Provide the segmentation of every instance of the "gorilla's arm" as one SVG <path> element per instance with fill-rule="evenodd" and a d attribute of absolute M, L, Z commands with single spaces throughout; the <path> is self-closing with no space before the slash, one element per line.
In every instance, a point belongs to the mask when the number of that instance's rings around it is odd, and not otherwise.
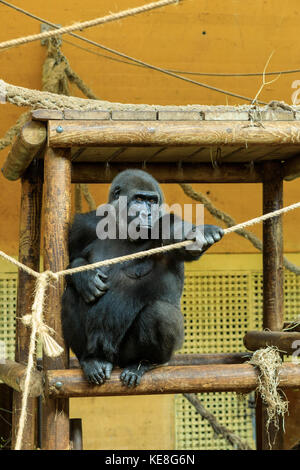
<path fill-rule="evenodd" d="M 196 226 L 188 222 L 183 220 L 174 214 L 164 214 L 159 221 L 160 225 L 160 234 L 162 245 L 166 245 L 175 243 L 186 240 L 191 240 L 196 242 L 188 246 L 169 253 L 171 256 L 176 256 L 176 258 L 185 261 L 194 261 L 199 259 L 208 249 L 211 246 L 222 238 L 224 234 L 223 228 L 217 226 L 211 225 Z M 168 226 L 169 222 L 170 230 L 169 234 L 164 231 L 164 227 Z"/>
<path fill-rule="evenodd" d="M 73 268 L 89 264 L 85 255 L 88 251 L 88 247 L 97 237 L 96 232 L 96 228 L 99 218 L 96 214 L 96 211 L 92 211 L 88 213 L 76 214 L 69 233 L 69 251 L 70 261 L 69 268 Z M 104 295 L 108 287 L 105 283 L 107 277 L 100 269 L 96 269 L 74 274 L 67 277 L 67 281 L 73 285 L 77 291 L 82 297 L 86 303 L 94 302 L 98 298 Z"/>
<path fill-rule="evenodd" d="M 84 249 L 97 238 L 96 229 L 97 223 L 99 222 L 99 218 L 100 217 L 96 216 L 96 211 L 90 211 L 92 212 L 76 214 L 69 232 L 69 254 L 71 263 L 75 258 L 79 258 L 81 254 Z"/>

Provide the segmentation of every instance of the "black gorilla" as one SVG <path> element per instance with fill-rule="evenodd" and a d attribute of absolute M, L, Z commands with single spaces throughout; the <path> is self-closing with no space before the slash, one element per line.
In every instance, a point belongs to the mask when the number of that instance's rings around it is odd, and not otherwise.
<path fill-rule="evenodd" d="M 113 366 L 120 366 L 124 369 L 120 377 L 123 383 L 129 386 L 137 385 L 144 373 L 155 365 L 167 362 L 174 351 L 181 347 L 184 333 L 180 301 L 184 280 L 184 261 L 195 261 L 214 243 L 223 237 L 223 229 L 212 225 L 205 225 L 201 230 L 172 214 L 163 213 L 159 208 L 163 202 L 163 194 L 156 180 L 144 171 L 138 170 L 126 170 L 118 175 L 112 182 L 109 193 L 109 203 L 116 212 L 109 213 L 109 206 L 103 206 L 107 215 L 97 216 L 95 211 L 77 215 L 71 228 L 69 241 L 70 259 L 70 267 L 84 265 L 188 239 L 194 240 L 193 249 L 187 247 L 162 254 L 84 272 L 68 276 L 62 303 L 62 320 L 63 332 L 66 343 L 75 353 L 87 379 L 93 384 L 101 384 L 110 376 Z M 110 222 L 117 229 L 112 231 L 113 235 L 105 239 L 104 233 Z M 166 236 L 164 230 L 169 224 L 170 229 Z M 128 202 L 120 208 L 124 200 Z"/>

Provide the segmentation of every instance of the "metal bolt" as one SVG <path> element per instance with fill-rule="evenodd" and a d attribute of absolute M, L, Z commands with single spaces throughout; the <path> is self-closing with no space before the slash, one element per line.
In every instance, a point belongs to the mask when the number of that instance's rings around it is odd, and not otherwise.
<path fill-rule="evenodd" d="M 58 380 L 55 384 L 55 386 L 57 389 L 61 389 L 63 387 L 63 383 L 59 381 Z"/>
<path fill-rule="evenodd" d="M 148 130 L 149 133 L 154 133 L 155 132 L 155 128 L 151 127 L 149 127 Z"/>
<path fill-rule="evenodd" d="M 60 124 L 58 127 L 57 125 L 56 132 L 58 133 L 62 133 L 63 132 L 63 128 Z"/>

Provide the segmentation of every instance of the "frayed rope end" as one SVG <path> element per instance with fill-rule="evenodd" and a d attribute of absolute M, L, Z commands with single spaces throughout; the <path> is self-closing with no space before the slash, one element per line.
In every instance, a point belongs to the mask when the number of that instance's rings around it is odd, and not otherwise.
<path fill-rule="evenodd" d="M 43 350 L 48 357 L 57 357 L 62 354 L 64 350 L 54 339 L 49 333 L 53 330 L 44 323 L 39 322 L 37 326 L 37 331 L 40 339 L 42 343 Z M 27 326 L 32 327 L 32 314 L 28 314 L 24 316 L 23 315 L 22 320 L 23 324 Z"/>

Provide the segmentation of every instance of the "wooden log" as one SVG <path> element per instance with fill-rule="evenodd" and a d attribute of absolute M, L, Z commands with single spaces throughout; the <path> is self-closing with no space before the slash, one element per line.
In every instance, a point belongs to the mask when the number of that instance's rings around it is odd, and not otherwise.
<path fill-rule="evenodd" d="M 283 174 L 284 180 L 291 181 L 299 177 L 300 177 L 300 156 L 298 155 L 286 161 L 285 162 L 283 166 Z"/>
<path fill-rule="evenodd" d="M 252 353 L 246 351 L 239 353 L 226 353 L 204 354 L 176 354 L 166 365 L 170 366 L 195 365 L 224 364 L 238 364 L 243 363 L 247 361 L 252 357 Z M 77 357 L 71 356 L 69 362 L 69 367 L 72 368 L 80 368 L 80 366 Z M 38 359 L 38 365 L 41 365 L 41 359 Z"/>
<path fill-rule="evenodd" d="M 28 167 L 34 158 L 45 144 L 47 132 L 46 131 L 46 127 L 43 123 L 36 121 L 30 121 L 24 125 L 19 135 L 14 142 L 2 169 L 3 175 L 10 180 L 16 180 L 20 178 Z"/>
<path fill-rule="evenodd" d="M 282 217 L 280 216 L 263 222 L 263 328 L 273 331 L 282 331 L 283 321 L 284 280 L 283 275 L 284 270 L 283 263 L 283 247 L 282 224 Z M 274 161 L 263 162 L 263 213 L 271 212 L 283 207 L 283 191 L 282 168 L 280 162 Z M 283 436 L 284 430 L 281 421 L 279 430 L 276 429 L 272 423 L 267 431 L 267 410 L 263 403 L 261 406 L 261 417 L 258 422 L 261 420 L 261 442 L 257 443 L 258 449 L 269 450 L 269 439 L 273 444 L 273 449 L 283 449 Z"/>
<path fill-rule="evenodd" d="M 193 183 L 257 183 L 262 182 L 262 176 L 261 165 L 256 165 L 250 168 L 249 164 L 224 164 L 217 168 L 213 168 L 210 163 L 183 163 L 180 167 L 173 163 L 148 163 L 145 167 L 141 167 L 144 171 L 148 172 L 161 183 L 176 183 L 180 182 Z M 115 176 L 120 172 L 126 169 L 135 169 L 139 167 L 138 163 L 111 163 L 108 168 L 104 163 L 72 163 L 72 183 L 110 183 Z"/>
<path fill-rule="evenodd" d="M 114 370 L 110 379 L 100 386 L 88 384 L 80 369 L 74 369 L 50 370 L 46 372 L 45 395 L 53 398 L 110 396 L 187 393 L 233 391 L 237 392 L 254 390 L 257 385 L 257 370 L 249 364 L 218 364 L 216 365 L 178 366 L 161 366 L 146 373 L 143 377 L 140 385 L 134 388 L 125 387 L 120 380 L 120 370 Z M 280 374 L 280 388 L 296 388 L 300 386 L 300 365 L 287 363 L 282 366 Z"/>
<path fill-rule="evenodd" d="M 7 359 L 0 362 L 0 379 L 6 384 L 15 390 L 23 393 L 24 389 L 26 370 L 26 365 L 22 364 Z M 31 376 L 30 389 L 30 397 L 36 397 L 40 396 L 43 392 L 43 378 L 41 373 L 34 369 Z"/>
<path fill-rule="evenodd" d="M 245 346 L 248 350 L 252 351 L 269 346 L 276 346 L 280 351 L 289 355 L 292 355 L 299 346 L 300 344 L 300 333 L 296 332 L 270 331 L 248 331 L 244 337 L 243 341 Z M 298 344 L 295 348 L 295 341 L 298 341 Z"/>
<path fill-rule="evenodd" d="M 41 217 L 42 195 L 42 178 L 39 170 L 42 162 L 34 160 L 26 171 L 22 178 L 20 216 L 19 239 L 19 261 L 33 269 L 39 272 L 40 266 L 40 239 Z M 19 269 L 18 280 L 18 286 L 16 316 L 16 332 L 15 355 L 15 361 L 23 364 L 27 363 L 28 357 L 29 343 L 31 330 L 22 323 L 22 316 L 30 312 L 34 297 L 35 279 L 23 271 Z M 23 437 L 22 446 L 22 450 L 31 450 L 36 448 L 37 425 L 36 427 L 37 401 L 35 398 L 29 398 L 27 405 L 27 430 Z M 15 448 L 17 432 L 21 409 L 22 396 L 20 392 L 14 390 L 13 395 L 12 443 L 12 448 Z"/>
<path fill-rule="evenodd" d="M 154 121 L 150 122 L 144 121 L 83 121 L 49 120 L 48 125 L 48 144 L 52 147 L 93 146 L 178 146 L 245 145 L 267 145 L 276 146 L 283 145 L 287 146 L 300 144 L 300 122 L 276 121 L 277 122 L 268 121 L 264 122 L 264 126 L 254 126 L 243 121 Z"/>
<path fill-rule="evenodd" d="M 44 231 L 44 270 L 57 271 L 66 268 L 68 261 L 68 248 L 67 244 L 69 223 L 71 214 L 71 166 L 69 150 L 55 150 L 48 148 L 45 155 L 44 174 L 45 195 L 44 202 L 44 214 L 45 218 Z M 42 415 L 42 449 L 69 449 L 69 404 L 67 399 L 50 400 L 46 399 L 43 404 Z M 56 331 L 55 339 L 63 347 L 60 312 L 61 308 L 61 297 L 64 286 L 64 280 L 60 279 L 56 284 L 51 286 L 48 292 L 45 314 L 45 323 Z M 68 353 L 66 349 L 63 354 L 56 358 L 43 357 L 43 366 L 45 371 L 49 369 L 60 369 L 68 366 Z"/>

